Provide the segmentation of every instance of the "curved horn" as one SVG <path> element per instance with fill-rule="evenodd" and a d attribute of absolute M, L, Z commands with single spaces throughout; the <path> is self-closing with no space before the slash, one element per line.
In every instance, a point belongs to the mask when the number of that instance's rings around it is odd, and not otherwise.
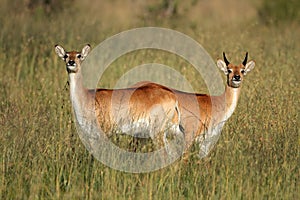
<path fill-rule="evenodd" d="M 226 64 L 228 66 L 230 62 L 228 61 L 225 55 L 225 52 L 223 52 L 223 57 Z"/>
<path fill-rule="evenodd" d="M 246 55 L 244 61 L 241 63 L 245 66 L 246 66 L 248 57 L 248 52 L 246 52 Z"/>

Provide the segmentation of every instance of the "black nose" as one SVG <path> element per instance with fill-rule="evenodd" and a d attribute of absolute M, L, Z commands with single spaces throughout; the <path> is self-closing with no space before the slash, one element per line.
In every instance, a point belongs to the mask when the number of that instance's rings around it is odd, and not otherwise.
<path fill-rule="evenodd" d="M 241 79 L 240 75 L 234 75 L 233 78 L 234 80 L 238 81 L 242 80 Z"/>
<path fill-rule="evenodd" d="M 70 66 L 74 66 L 75 65 L 75 61 L 71 60 L 69 61 L 68 62 L 69 67 Z"/>

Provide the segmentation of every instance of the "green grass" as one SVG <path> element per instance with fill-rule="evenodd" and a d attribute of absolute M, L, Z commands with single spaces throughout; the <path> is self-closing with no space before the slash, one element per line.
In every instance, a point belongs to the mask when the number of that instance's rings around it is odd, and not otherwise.
<path fill-rule="evenodd" d="M 268 27 L 258 23 L 256 17 L 244 23 L 234 22 L 230 24 L 220 21 L 206 23 L 201 20 L 195 24 L 183 19 L 169 19 L 158 22 L 154 20 L 141 20 L 134 25 L 119 26 L 101 21 L 101 12 L 89 14 L 88 10 L 80 9 L 80 3 L 61 12 L 50 15 L 38 14 L 22 10 L 13 0 L 11 4 L 2 2 L 0 18 L 1 25 L 0 40 L 0 124 L 1 128 L 0 139 L 0 199 L 300 199 L 300 136 L 299 131 L 300 123 L 299 116 L 300 110 L 299 69 L 298 58 L 299 54 L 300 28 L 298 24 L 292 24 Z M 196 146 L 190 148 L 188 160 L 178 160 L 172 165 L 152 173 L 132 174 L 113 170 L 94 159 L 84 147 L 76 132 L 69 97 L 69 91 L 65 88 L 67 77 L 64 64 L 54 53 L 54 46 L 57 42 L 69 49 L 74 48 L 81 49 L 86 42 L 95 46 L 106 38 L 127 29 L 144 25 L 169 27 L 186 33 L 203 45 L 215 60 L 225 51 L 232 62 L 237 63 L 241 61 L 245 51 L 249 51 L 250 59 L 256 60 L 256 67 L 245 79 L 240 100 L 236 110 L 225 126 L 217 144 L 209 156 L 201 161 L 196 156 Z M 103 85 L 110 87 L 117 81 L 121 73 L 131 67 L 145 62 L 145 57 L 143 53 L 125 56 L 118 60 L 106 74 Z M 155 60 L 179 69 L 190 80 L 193 86 L 201 85 L 201 78 L 190 69 L 185 62 L 167 54 L 151 53 L 147 61 Z M 206 91 L 206 88 L 196 88 L 200 91 Z"/>

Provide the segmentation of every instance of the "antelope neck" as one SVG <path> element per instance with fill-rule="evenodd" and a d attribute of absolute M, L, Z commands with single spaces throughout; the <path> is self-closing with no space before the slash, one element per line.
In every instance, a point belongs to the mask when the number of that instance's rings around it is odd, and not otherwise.
<path fill-rule="evenodd" d="M 236 88 L 234 88 L 227 85 L 225 91 L 224 95 L 225 95 L 226 106 L 225 113 L 225 119 L 223 120 L 227 120 L 233 113 L 235 109 L 236 108 L 240 93 L 240 88 L 242 87 Z"/>
<path fill-rule="evenodd" d="M 81 112 L 81 113 L 85 112 L 85 106 L 89 105 L 89 98 L 88 91 L 83 85 L 82 75 L 81 74 L 79 70 L 77 73 L 69 73 L 70 89 L 70 95 L 73 107 L 74 107 L 76 113 L 79 114 L 76 112 Z"/>

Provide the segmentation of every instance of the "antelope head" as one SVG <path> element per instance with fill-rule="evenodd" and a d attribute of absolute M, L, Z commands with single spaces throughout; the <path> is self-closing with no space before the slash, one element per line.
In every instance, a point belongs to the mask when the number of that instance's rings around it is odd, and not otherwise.
<path fill-rule="evenodd" d="M 87 46 L 84 46 L 81 52 L 74 51 L 66 52 L 63 47 L 59 46 L 60 45 L 55 45 L 55 51 L 58 56 L 64 60 L 66 64 L 66 68 L 69 74 L 70 73 L 76 73 L 80 70 L 80 66 L 81 62 L 85 59 L 89 52 L 90 52 L 91 48 L 89 44 L 85 45 Z"/>
<path fill-rule="evenodd" d="M 230 87 L 234 88 L 238 88 L 240 87 L 243 80 L 244 76 L 254 68 L 256 62 L 252 61 L 247 62 L 248 56 L 248 52 L 247 52 L 243 62 L 241 64 L 237 65 L 231 64 L 226 57 L 224 51 L 223 54 L 224 61 L 220 59 L 217 61 L 217 65 L 227 76 L 227 85 Z"/>

